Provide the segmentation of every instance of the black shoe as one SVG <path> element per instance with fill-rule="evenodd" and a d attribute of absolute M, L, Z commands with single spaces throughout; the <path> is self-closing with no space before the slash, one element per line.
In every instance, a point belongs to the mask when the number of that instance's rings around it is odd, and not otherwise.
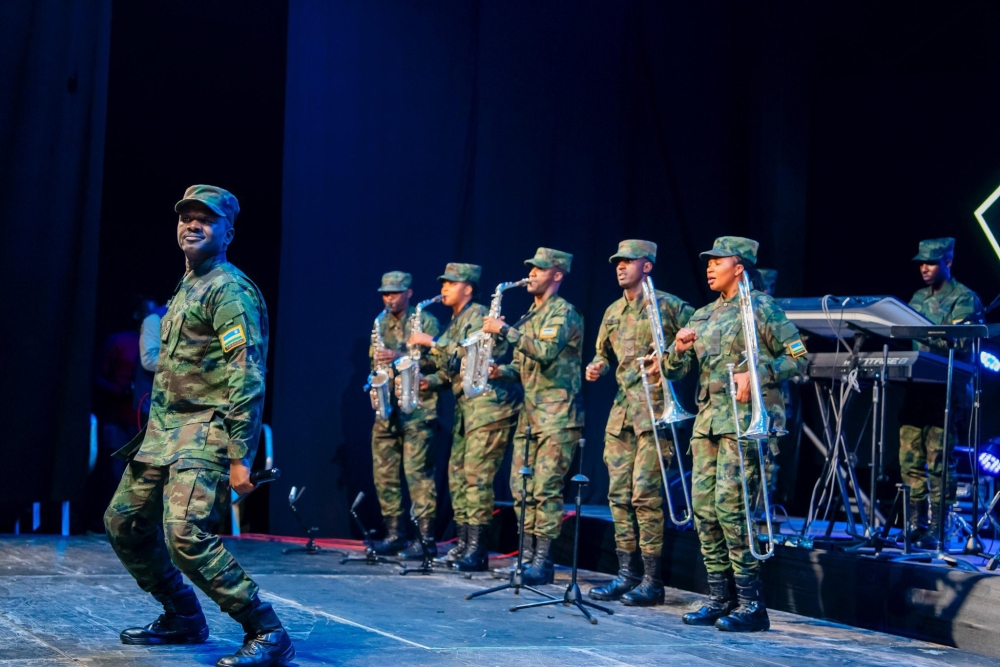
<path fill-rule="evenodd" d="M 488 551 L 486 543 L 486 532 L 487 526 L 480 526 L 470 525 L 468 528 L 468 541 L 467 548 L 461 559 L 457 561 L 458 569 L 463 572 L 482 572 L 488 570 Z"/>
<path fill-rule="evenodd" d="M 522 581 L 525 585 L 534 586 L 553 583 L 554 578 L 554 565 L 550 553 L 551 539 L 547 537 L 535 536 L 536 545 L 532 562 L 523 572 Z"/>
<path fill-rule="evenodd" d="M 390 516 L 384 518 L 386 533 L 384 539 L 374 544 L 374 551 L 377 555 L 388 556 L 396 555 L 406 547 L 406 542 L 398 516 Z"/>
<path fill-rule="evenodd" d="M 521 550 L 522 574 L 524 569 L 528 567 L 534 557 L 534 535 L 527 533 L 522 538 Z M 514 562 L 505 567 L 495 568 L 492 571 L 494 578 L 503 579 L 509 579 L 518 566 L 516 556 Z"/>
<path fill-rule="evenodd" d="M 231 615 L 243 628 L 246 633 L 243 646 L 232 655 L 221 658 L 216 662 L 216 667 L 272 666 L 285 665 L 295 657 L 295 648 L 270 604 L 261 602 L 257 597 L 244 609 Z"/>
<path fill-rule="evenodd" d="M 651 606 L 664 603 L 665 593 L 663 583 L 659 576 L 661 557 L 643 554 L 642 558 L 644 569 L 643 577 L 638 586 L 621 597 L 621 602 L 628 606 Z"/>
<path fill-rule="evenodd" d="M 915 545 L 926 536 L 928 529 L 927 517 L 928 513 L 928 508 L 927 499 L 925 498 L 918 501 L 910 500 L 908 507 L 908 523 L 906 528 L 909 535 L 911 545 Z"/>
<path fill-rule="evenodd" d="M 625 594 L 632 590 L 641 582 L 632 565 L 633 553 L 622 551 L 617 551 L 620 567 L 617 577 L 605 586 L 592 588 L 587 595 L 592 599 L 606 601 L 618 600 Z"/>
<path fill-rule="evenodd" d="M 714 625 L 716 620 L 730 614 L 737 606 L 737 599 L 732 571 L 724 573 L 708 573 L 709 601 L 697 611 L 685 614 L 682 619 L 685 624 L 699 626 L 709 626 Z"/>
<path fill-rule="evenodd" d="M 196 594 L 189 586 L 185 586 L 174 593 L 155 596 L 163 605 L 165 611 L 155 621 L 144 627 L 129 628 L 120 633 L 120 639 L 123 644 L 138 645 L 185 644 L 204 643 L 209 635 L 209 629 Z"/>
<path fill-rule="evenodd" d="M 755 575 L 741 575 L 735 577 L 735 581 L 739 603 L 738 608 L 728 615 L 717 620 L 714 625 L 718 630 L 730 632 L 756 632 L 769 630 L 770 626 L 769 620 L 764 603 L 762 591 L 762 581 Z"/>
<path fill-rule="evenodd" d="M 441 560 L 451 563 L 456 563 L 464 554 L 468 545 L 468 536 L 469 526 L 466 524 L 457 524 L 456 529 L 456 543 L 446 554 Z"/>
<path fill-rule="evenodd" d="M 434 536 L 434 519 L 424 517 L 418 520 L 418 526 L 419 534 L 418 538 L 412 541 L 409 546 L 399 554 L 405 560 L 423 560 L 425 551 L 433 558 L 437 558 L 437 546 Z"/>

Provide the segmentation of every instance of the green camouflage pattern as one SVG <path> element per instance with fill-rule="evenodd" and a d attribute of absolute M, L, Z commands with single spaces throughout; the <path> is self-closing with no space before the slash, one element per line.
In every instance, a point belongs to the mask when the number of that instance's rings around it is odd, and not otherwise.
<path fill-rule="evenodd" d="M 641 295 L 632 303 L 624 295 L 605 310 L 598 333 L 595 356 L 591 363 L 603 362 L 602 375 L 607 373 L 613 356 L 619 362 L 615 372 L 618 389 L 606 426 L 606 432 L 616 436 L 628 427 L 638 434 L 650 431 L 652 423 L 646 401 L 638 360 L 652 351 L 652 335 L 645 309 L 645 300 Z M 694 310 L 687 302 L 671 294 L 657 290 L 657 298 L 665 339 L 670 345 L 679 330 L 686 325 Z M 662 390 L 655 384 L 651 391 L 653 402 L 658 414 L 662 412 L 663 402 Z"/>
<path fill-rule="evenodd" d="M 393 271 L 385 273 L 382 277 L 381 284 L 377 291 L 381 293 L 386 293 L 403 292 L 411 288 L 412 282 L 412 275 L 408 273 L 400 271 Z"/>
<path fill-rule="evenodd" d="M 527 482 L 527 497 L 525 506 L 524 531 L 528 534 L 556 539 L 560 534 L 564 511 L 563 483 L 582 435 L 582 428 L 567 428 L 533 435 L 528 450 L 528 465 L 533 473 Z M 520 470 L 525 464 L 524 451 L 525 432 L 519 427 L 515 436 L 509 483 L 514 500 L 515 513 L 520 520 L 520 501 L 522 485 Z"/>
<path fill-rule="evenodd" d="M 698 337 L 691 349 L 679 356 L 673 348 L 665 361 L 666 377 L 671 380 L 680 380 L 697 364 L 700 372 L 697 399 L 698 411 L 692 431 L 696 436 L 735 434 L 726 363 L 736 363 L 735 374 L 746 370 L 740 367 L 745 350 L 738 294 L 727 300 L 721 295 L 716 301 L 696 311 L 687 323 L 687 327 L 695 331 Z M 759 345 L 759 372 L 765 406 L 771 418 L 772 428 L 783 430 L 785 422 L 785 407 L 780 385 L 782 381 L 806 374 L 807 360 L 804 346 L 792 348 L 793 344 L 801 343 L 799 331 L 772 298 L 754 289 L 752 293 Z M 738 404 L 742 432 L 750 423 L 750 402 Z M 799 356 L 793 357 L 790 349 L 801 349 Z"/>
<path fill-rule="evenodd" d="M 212 468 L 228 474 L 230 460 L 253 461 L 259 440 L 265 391 L 265 364 L 268 342 L 268 316 L 263 298 L 256 286 L 238 268 L 215 257 L 186 274 L 177 289 L 161 322 L 161 347 L 151 394 L 151 404 L 147 428 L 118 454 L 127 455 L 139 448 L 134 460 L 154 466 L 173 466 L 177 468 Z M 222 336 L 232 332 L 239 326 L 244 334 L 234 339 L 238 344 L 227 352 L 223 349 Z"/>
<path fill-rule="evenodd" d="M 533 258 L 525 260 L 524 264 L 528 266 L 533 266 L 541 269 L 556 268 L 566 273 L 570 273 L 573 255 L 569 253 L 549 248 L 539 247 L 536 252 Z"/>
<path fill-rule="evenodd" d="M 930 426 L 918 427 L 910 425 L 900 425 L 900 448 L 899 455 L 902 482 L 911 487 L 910 498 L 915 501 L 922 501 L 929 496 L 931 501 L 936 503 L 940 501 L 944 460 L 948 460 L 948 485 L 946 502 L 954 502 L 957 490 L 957 458 L 951 455 L 958 437 L 954 427 L 949 435 L 949 454 L 946 458 L 943 454 L 943 441 L 944 431 L 941 427 Z"/>
<path fill-rule="evenodd" d="M 704 564 L 708 573 L 726 573 L 731 567 L 736 575 L 756 576 L 760 565 L 750 552 L 748 532 L 744 509 L 741 475 L 737 442 L 732 436 L 715 435 L 710 437 L 698 436 L 691 438 L 692 460 L 692 506 Z M 749 491 L 753 499 L 757 496 L 760 482 L 760 468 L 756 444 L 742 442 Z"/>
<path fill-rule="evenodd" d="M 629 260 L 645 258 L 655 263 L 657 251 L 657 244 L 650 241 L 635 239 L 620 241 L 617 252 L 609 258 L 609 263 L 616 263 L 622 259 Z"/>
<path fill-rule="evenodd" d="M 407 351 L 406 343 L 409 336 L 409 323 L 416 310 L 413 305 L 398 317 L 390 314 L 382 318 L 379 329 L 386 349 L 405 355 Z M 392 408 L 389 419 L 393 424 L 426 421 L 436 418 L 438 396 L 436 391 L 429 389 L 419 392 L 420 405 L 408 415 L 399 409 L 394 382 L 389 390 Z M 440 324 L 433 315 L 424 310 L 421 313 L 421 325 L 424 333 L 434 336 L 440 333 Z M 421 372 L 426 373 L 434 373 L 433 363 L 428 358 L 428 354 L 421 353 Z M 374 349 L 369 345 L 369 356 L 371 368 L 374 369 Z M 384 421 L 376 417 L 376 422 Z"/>
<path fill-rule="evenodd" d="M 931 287 L 922 288 L 916 292 L 910 301 L 909 306 L 923 315 L 934 324 L 951 325 L 967 320 L 973 323 L 983 323 L 983 306 L 977 294 L 966 286 L 952 278 L 942 284 L 940 289 L 935 293 Z M 924 341 L 914 341 L 913 346 L 914 350 L 931 352 L 946 357 L 948 356 L 948 345 L 946 339 L 931 339 Z M 956 360 L 973 363 L 973 340 L 969 338 L 956 340 L 955 355 Z M 956 391 L 956 399 L 963 391 Z"/>
<path fill-rule="evenodd" d="M 399 516 L 403 513 L 400 474 L 401 465 L 405 476 L 414 516 L 418 518 L 434 518 L 436 511 L 436 492 L 432 446 L 434 434 L 433 422 L 423 420 L 401 423 L 397 420 L 376 420 L 372 433 L 373 473 L 375 486 L 383 517 Z"/>
<path fill-rule="evenodd" d="M 463 431 L 457 421 L 453 433 L 452 449 L 449 460 L 449 483 L 455 522 L 461 524 L 484 526 L 490 523 L 494 507 L 494 480 L 514 429 L 514 418 L 506 418 L 470 431 Z"/>
<path fill-rule="evenodd" d="M 179 213 L 185 205 L 196 202 L 206 206 L 217 215 L 229 219 L 233 225 L 240 211 L 240 207 L 237 198 L 225 189 L 209 185 L 195 185 L 189 187 L 185 192 L 183 198 L 175 204 L 174 210 Z"/>
<path fill-rule="evenodd" d="M 716 239 L 711 250 L 700 253 L 700 258 L 706 260 L 710 257 L 728 257 L 737 256 L 753 264 L 756 264 L 759 242 L 748 238 L 735 236 L 724 236 Z"/>
<path fill-rule="evenodd" d="M 913 261 L 926 262 L 934 262 L 945 261 L 953 259 L 954 253 L 955 239 L 948 237 L 942 238 L 924 240 L 919 243 L 917 255 L 913 257 Z"/>
<path fill-rule="evenodd" d="M 638 547 L 643 555 L 660 556 L 662 552 L 664 525 L 664 515 L 662 509 L 662 478 L 655 441 L 651 431 L 637 435 L 632 428 L 626 427 L 617 433 L 605 432 L 603 459 L 609 471 L 608 500 L 614 524 L 616 550 L 634 553 Z M 661 437 L 660 441 L 665 465 L 669 465 L 674 449 L 672 440 Z M 638 541 L 633 527 L 638 524 Z"/>
<path fill-rule="evenodd" d="M 481 273 L 482 269 L 479 265 L 463 263 L 447 263 L 444 274 L 438 277 L 438 281 L 461 282 L 468 282 L 478 285 L 481 277 Z"/>
<path fill-rule="evenodd" d="M 221 607 L 223 611 L 231 614 L 240 611 L 257 595 L 258 587 L 226 549 L 215 531 L 228 506 L 230 490 L 228 473 L 202 468 L 180 469 L 176 466 L 158 466 L 132 461 L 127 468 L 104 516 L 108 539 L 123 564 L 143 590 L 152 594 L 167 606 L 171 595 L 185 588 L 181 572 Z"/>

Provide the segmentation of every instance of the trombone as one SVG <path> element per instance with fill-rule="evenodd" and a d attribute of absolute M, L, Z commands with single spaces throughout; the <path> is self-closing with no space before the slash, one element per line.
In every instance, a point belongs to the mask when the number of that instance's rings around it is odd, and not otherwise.
<path fill-rule="evenodd" d="M 774 540 L 767 486 L 764 452 L 762 442 L 773 436 L 783 435 L 783 432 L 770 429 L 770 418 L 764 407 L 758 367 L 759 359 L 759 347 L 749 278 L 745 270 L 738 285 L 740 313 L 745 346 L 751 393 L 751 417 L 749 427 L 741 433 L 734 375 L 735 363 L 726 363 L 740 466 L 742 487 L 750 550 L 753 557 L 758 560 L 765 560 L 774 555 Z M 743 448 L 741 440 L 753 441 L 756 447 L 760 468 L 760 487 L 762 491 L 767 531 L 767 544 L 763 552 L 759 552 L 755 546 L 759 533 L 755 530 L 750 508 L 750 499 Z"/>
<path fill-rule="evenodd" d="M 663 378 L 663 359 L 666 344 L 654 286 L 651 278 L 647 275 L 642 282 L 642 289 L 646 311 L 652 334 L 653 351 L 660 374 L 658 384 L 662 390 L 664 402 L 664 411 L 659 417 L 656 414 L 651 394 L 651 385 L 642 356 L 638 360 L 647 407 L 652 421 L 652 430 L 657 450 L 664 490 L 666 496 L 669 517 L 676 526 L 683 526 L 691 521 L 693 514 L 693 506 L 684 468 L 675 424 L 696 416 L 683 409 L 677 399 L 671 383 Z M 671 430 L 685 505 L 683 517 L 678 518 L 671 497 L 658 429 L 669 424 Z"/>

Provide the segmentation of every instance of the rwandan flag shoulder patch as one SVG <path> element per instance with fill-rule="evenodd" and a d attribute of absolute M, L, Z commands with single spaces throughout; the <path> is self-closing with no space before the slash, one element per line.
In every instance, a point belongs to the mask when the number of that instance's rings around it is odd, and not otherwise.
<path fill-rule="evenodd" d="M 242 325 L 237 325 L 219 336 L 224 352 L 227 353 L 246 343 L 245 333 Z"/>
<path fill-rule="evenodd" d="M 553 339 L 557 337 L 558 331 L 558 327 L 544 327 L 539 334 L 539 338 L 542 340 Z"/>
<path fill-rule="evenodd" d="M 804 345 L 801 340 L 795 340 L 787 346 L 790 354 L 794 358 L 796 358 L 805 355 L 807 351 Z"/>

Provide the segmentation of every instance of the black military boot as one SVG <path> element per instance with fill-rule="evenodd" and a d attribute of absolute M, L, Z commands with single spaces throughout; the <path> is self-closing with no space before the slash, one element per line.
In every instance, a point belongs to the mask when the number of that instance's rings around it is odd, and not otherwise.
<path fill-rule="evenodd" d="M 661 557 L 643 554 L 642 557 L 644 572 L 642 579 L 637 587 L 622 596 L 621 600 L 624 605 L 631 606 L 651 606 L 664 603 L 665 593 L 663 583 L 659 576 Z"/>
<path fill-rule="evenodd" d="M 521 551 L 522 572 L 529 566 L 534 557 L 534 544 L 535 538 L 533 534 L 525 533 L 522 538 Z M 492 571 L 494 578 L 508 579 L 517 567 L 517 561 L 515 557 L 514 562 L 507 566 L 499 568 L 494 568 Z"/>
<path fill-rule="evenodd" d="M 418 519 L 418 526 L 419 534 L 417 539 L 413 540 L 407 548 L 402 551 L 400 555 L 406 560 L 423 560 L 425 549 L 432 559 L 437 557 L 437 544 L 434 537 L 434 518 L 425 518 Z"/>
<path fill-rule="evenodd" d="M 640 584 L 640 579 L 632 566 L 634 554 L 626 551 L 617 551 L 620 567 L 617 577 L 605 586 L 592 588 L 588 593 L 589 597 L 596 600 L 609 601 L 617 600 Z"/>
<path fill-rule="evenodd" d="M 762 591 L 762 582 L 757 575 L 737 575 L 735 579 L 739 605 L 736 609 L 727 616 L 718 619 L 715 623 L 715 627 L 721 631 L 734 632 L 755 632 L 768 630 L 770 626 L 769 620 L 764 603 Z"/>
<path fill-rule="evenodd" d="M 709 601 L 697 611 L 685 614 L 682 619 L 685 624 L 699 626 L 709 626 L 714 625 L 716 620 L 730 614 L 737 606 L 737 599 L 732 571 L 724 573 L 708 573 Z"/>
<path fill-rule="evenodd" d="M 526 585 L 534 586 L 553 583 L 554 578 L 554 564 L 550 553 L 551 545 L 551 538 L 535 535 L 535 547 L 532 562 L 523 573 L 522 581 Z"/>
<path fill-rule="evenodd" d="M 376 554 L 386 556 L 392 556 L 397 554 L 405 548 L 406 542 L 400 522 L 400 516 L 391 516 L 383 518 L 386 531 L 384 539 L 375 543 L 374 550 Z"/>
<path fill-rule="evenodd" d="M 468 542 L 466 550 L 462 557 L 457 563 L 459 570 L 463 572 L 482 572 L 488 570 L 488 551 L 486 541 L 486 532 L 487 526 L 482 526 L 470 525 L 468 528 Z"/>
<path fill-rule="evenodd" d="M 912 543 L 918 548 L 931 551 L 935 551 L 940 548 L 939 539 L 942 516 L 940 509 L 940 501 L 931 499 L 930 504 L 930 520 L 929 527 L 920 538 Z"/>
<path fill-rule="evenodd" d="M 140 645 L 174 644 L 191 644 L 205 642 L 209 635 L 209 629 L 195 592 L 191 587 L 186 586 L 181 590 L 170 595 L 156 596 L 164 607 L 164 612 L 155 621 L 144 627 L 129 628 L 120 633 L 120 639 L 123 644 Z"/>
<path fill-rule="evenodd" d="M 465 553 L 468 545 L 468 532 L 469 526 L 466 524 L 456 524 L 456 543 L 446 554 L 442 559 L 447 562 L 452 563 L 457 563 Z"/>
<path fill-rule="evenodd" d="M 243 646 L 232 655 L 221 658 L 216 662 L 216 667 L 273 666 L 285 665 L 295 657 L 295 648 L 270 604 L 261 602 L 257 596 L 245 609 L 230 615 L 243 627 L 245 633 Z"/>
<path fill-rule="evenodd" d="M 924 538 L 928 529 L 927 516 L 928 514 L 926 498 L 916 501 L 911 498 L 908 507 L 908 521 L 907 530 L 911 545 L 914 545 Z"/>

